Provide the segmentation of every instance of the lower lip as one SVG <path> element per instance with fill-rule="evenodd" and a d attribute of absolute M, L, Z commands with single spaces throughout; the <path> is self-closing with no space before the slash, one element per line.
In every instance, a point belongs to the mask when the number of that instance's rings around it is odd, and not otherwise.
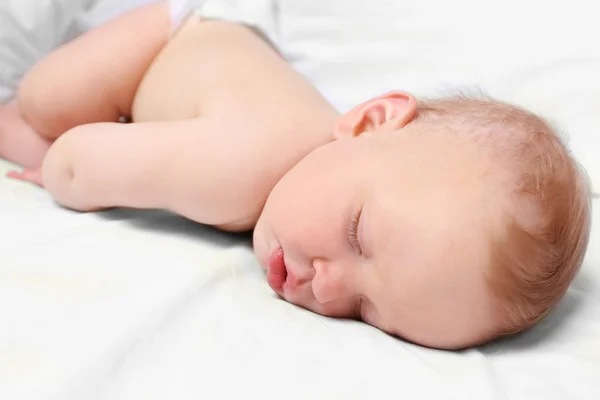
<path fill-rule="evenodd" d="M 286 281 L 288 275 L 284 260 L 284 254 L 282 248 L 277 248 L 271 255 L 268 260 L 267 281 L 270 287 L 276 292 L 281 293 L 283 289 L 283 286 Z"/>

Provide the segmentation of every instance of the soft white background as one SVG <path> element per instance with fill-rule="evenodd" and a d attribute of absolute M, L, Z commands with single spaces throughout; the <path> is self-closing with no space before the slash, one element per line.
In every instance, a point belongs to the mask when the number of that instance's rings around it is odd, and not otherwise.
<path fill-rule="evenodd" d="M 277 300 L 270 291 L 244 237 L 222 234 L 165 213 L 120 211 L 83 215 L 59 209 L 43 190 L 0 178 L 0 399 L 213 399 L 236 398 L 263 399 L 370 399 L 382 398 L 433 399 L 600 399 L 600 217 L 594 216 L 594 230 L 584 268 L 558 310 L 529 333 L 477 349 L 455 353 L 424 349 L 396 340 L 360 323 L 326 319 Z M 264 10 L 264 23 L 295 67 L 305 74 L 342 110 L 389 89 L 406 89 L 422 96 L 443 94 L 453 88 L 479 88 L 499 98 L 526 105 L 548 117 L 570 135 L 573 147 L 597 186 L 600 180 L 597 142 L 600 49 L 596 43 L 600 33 L 594 1 L 575 0 L 569 2 L 524 0 L 485 1 L 403 0 L 243 0 L 244 7 Z M 81 1 L 71 0 L 2 0 L 0 7 L 0 72 L 0 84 L 8 95 L 22 69 L 58 39 L 100 22 L 133 4 L 111 0 Z M 0 175 L 11 166 L 0 161 Z M 235 8 L 241 1 L 224 1 Z"/>

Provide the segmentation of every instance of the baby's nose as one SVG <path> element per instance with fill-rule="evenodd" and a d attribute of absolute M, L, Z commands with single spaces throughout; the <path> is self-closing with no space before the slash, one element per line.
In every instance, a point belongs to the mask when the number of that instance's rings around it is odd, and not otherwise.
<path fill-rule="evenodd" d="M 341 262 L 335 262 L 325 259 L 319 258 L 313 260 L 313 266 L 315 270 L 315 275 L 312 281 L 313 292 L 316 299 L 323 304 L 349 296 L 348 289 L 344 277 L 344 268 Z"/>

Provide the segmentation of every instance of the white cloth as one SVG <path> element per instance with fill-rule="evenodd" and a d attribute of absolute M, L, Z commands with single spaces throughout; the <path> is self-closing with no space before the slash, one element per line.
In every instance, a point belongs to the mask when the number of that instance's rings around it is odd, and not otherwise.
<path fill-rule="evenodd" d="M 170 8 L 173 30 L 176 30 L 190 13 L 194 13 L 199 16 L 209 19 L 216 19 L 230 21 L 244 24 L 252 26 L 258 29 L 276 44 L 277 39 L 276 22 L 277 24 L 277 2 L 273 0 L 254 0 L 250 1 L 244 0 L 168 0 Z"/>

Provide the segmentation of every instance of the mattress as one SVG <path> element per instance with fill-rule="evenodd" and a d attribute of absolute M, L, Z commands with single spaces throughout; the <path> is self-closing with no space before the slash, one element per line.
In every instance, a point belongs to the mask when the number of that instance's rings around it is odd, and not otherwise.
<path fill-rule="evenodd" d="M 376 398 L 445 399 L 600 399 L 600 215 L 594 214 L 591 240 L 581 273 L 554 312 L 529 332 L 464 352 L 437 351 L 403 342 L 359 322 L 325 318 L 283 302 L 272 293 L 251 250 L 249 236 L 222 233 L 162 211 L 113 210 L 97 213 L 79 213 L 59 208 L 44 190 L 0 177 L 0 399 L 251 399 L 372 399 Z M 525 105 L 553 120 L 565 133 L 597 190 L 600 173 L 594 155 L 600 148 L 597 139 L 600 50 L 594 41 L 600 33 L 584 0 L 574 0 L 566 10 L 551 2 L 506 0 L 500 4 L 455 0 L 451 7 L 444 1 L 287 0 L 273 2 L 267 18 L 277 18 L 277 38 L 289 60 L 343 111 L 370 95 L 392 88 L 404 88 L 424 97 L 454 90 L 483 90 L 499 98 Z M 90 26 L 122 10 L 105 0 L 84 11 Z M 2 14 L 22 10 L 26 2 L 10 2 L 13 8 L 0 7 Z M 21 32 L 36 43 L 34 24 Z M 0 176 L 14 167 L 0 159 Z M 9 43 L 20 43 L 15 34 Z"/>

